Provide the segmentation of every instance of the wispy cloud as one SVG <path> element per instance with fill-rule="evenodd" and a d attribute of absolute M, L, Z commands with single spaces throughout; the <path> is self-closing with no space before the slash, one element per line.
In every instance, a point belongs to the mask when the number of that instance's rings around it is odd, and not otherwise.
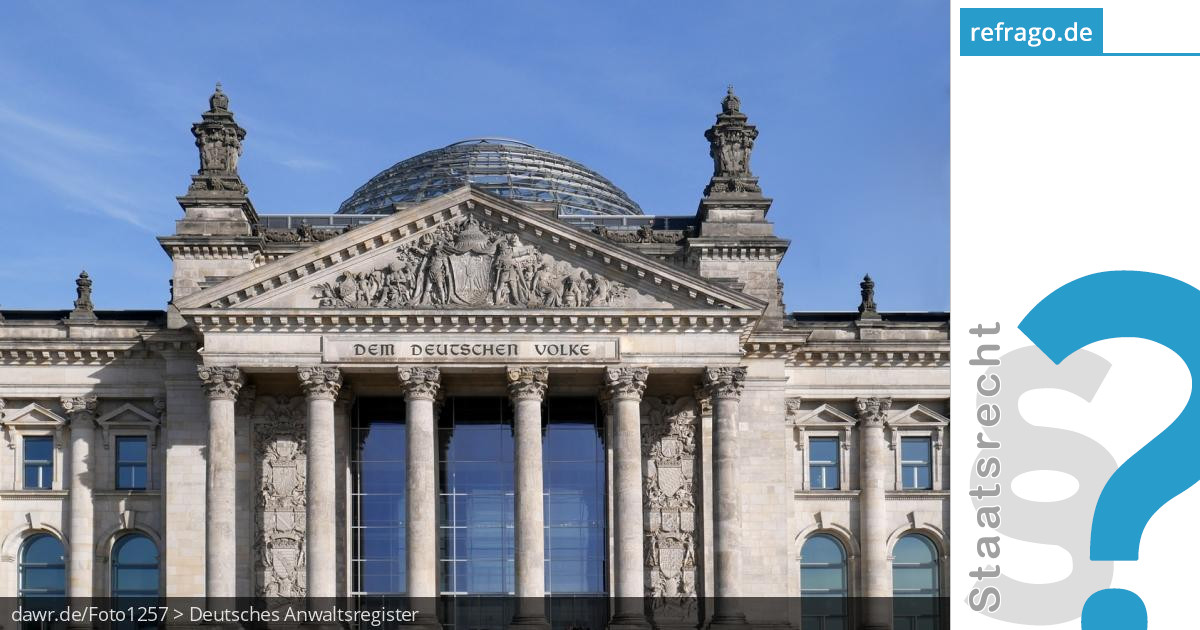
<path fill-rule="evenodd" d="M 334 170 L 335 166 L 330 162 L 323 160 L 298 157 L 294 157 L 281 160 L 280 164 L 297 171 L 309 172 L 316 171 L 325 171 Z"/>
<path fill-rule="evenodd" d="M 8 164 L 16 171 L 61 196 L 67 204 L 65 209 L 90 214 L 101 214 L 129 223 L 147 231 L 152 231 L 150 225 L 138 214 L 137 207 L 147 207 L 104 172 L 104 167 L 116 157 L 126 158 L 140 151 L 121 140 L 91 131 L 80 129 L 50 118 L 17 111 L 0 103 L 0 132 L 6 139 L 0 146 L 0 160 Z"/>

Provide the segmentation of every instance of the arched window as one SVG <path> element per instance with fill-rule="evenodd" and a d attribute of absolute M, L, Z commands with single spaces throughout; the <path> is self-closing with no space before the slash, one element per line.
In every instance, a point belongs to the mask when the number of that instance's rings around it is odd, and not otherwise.
<path fill-rule="evenodd" d="M 64 550 L 62 543 L 52 535 L 41 533 L 29 537 L 21 546 L 19 565 L 19 593 L 21 597 L 64 597 L 66 590 L 66 576 Z"/>
<path fill-rule="evenodd" d="M 939 627 L 939 569 L 937 548 L 928 537 L 918 534 L 908 534 L 899 539 L 893 550 L 893 593 L 896 599 L 894 606 L 894 630 L 904 630 Z"/>
<path fill-rule="evenodd" d="M 111 590 L 113 598 L 156 598 L 159 594 L 159 553 L 156 544 L 148 537 L 142 534 L 133 533 L 122 536 L 114 545 L 112 555 L 112 579 Z"/>
<path fill-rule="evenodd" d="M 825 534 L 815 534 L 807 539 L 801 550 L 800 576 L 801 580 L 801 594 L 804 599 L 801 605 L 803 630 L 839 630 L 847 627 L 847 572 L 846 553 L 841 543 L 835 537 Z"/>

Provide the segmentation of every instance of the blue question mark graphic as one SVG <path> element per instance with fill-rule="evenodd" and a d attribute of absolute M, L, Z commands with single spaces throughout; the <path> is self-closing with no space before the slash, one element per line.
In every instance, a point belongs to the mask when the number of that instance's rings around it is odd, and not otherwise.
<path fill-rule="evenodd" d="M 1189 328 L 1163 315 L 1200 313 L 1200 289 L 1167 276 L 1137 271 L 1109 271 L 1082 277 L 1057 289 L 1034 307 L 1017 327 L 1056 364 L 1090 343 L 1113 338 L 1132 337 L 1158 342 L 1176 353 L 1186 363 L 1195 383 L 1200 374 L 1200 341 Z M 1190 465 L 1193 445 L 1200 439 L 1200 406 L 1193 395 L 1177 419 L 1118 468 L 1105 485 L 1097 501 L 1092 520 L 1090 556 L 1092 560 L 1137 560 L 1143 529 L 1157 510 L 1200 480 L 1200 466 Z M 1140 597 L 1129 590 L 1109 588 L 1098 591 L 1089 597 L 1082 608 L 1082 630 L 1146 630 L 1148 621 L 1146 608 Z"/>

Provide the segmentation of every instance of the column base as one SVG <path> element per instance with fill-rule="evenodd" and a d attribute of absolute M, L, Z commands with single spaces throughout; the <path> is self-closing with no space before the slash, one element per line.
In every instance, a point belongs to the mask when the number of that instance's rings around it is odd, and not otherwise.
<path fill-rule="evenodd" d="M 707 630 L 746 630 L 750 627 L 743 613 L 738 613 L 734 614 L 719 614 L 715 615 L 708 625 Z"/>
<path fill-rule="evenodd" d="M 605 630 L 647 630 L 651 627 L 645 616 L 635 613 L 617 613 L 611 619 Z"/>
<path fill-rule="evenodd" d="M 507 627 L 520 630 L 550 630 L 550 625 L 547 619 L 542 615 L 519 615 L 518 613 Z"/>

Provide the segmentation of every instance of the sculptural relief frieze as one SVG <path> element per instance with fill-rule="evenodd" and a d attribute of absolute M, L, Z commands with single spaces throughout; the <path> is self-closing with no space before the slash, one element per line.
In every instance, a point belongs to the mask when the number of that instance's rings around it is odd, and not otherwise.
<path fill-rule="evenodd" d="M 343 271 L 334 280 L 314 286 L 316 301 L 321 308 L 459 308 L 484 307 L 515 308 L 560 308 L 664 306 L 661 302 L 614 280 L 555 258 L 534 245 L 523 243 L 518 235 L 500 231 L 469 216 L 461 222 L 445 224 L 413 241 L 398 246 L 393 262 L 372 269 Z"/>
<path fill-rule="evenodd" d="M 650 605 L 656 625 L 695 624 L 698 573 L 696 555 L 696 500 L 697 404 L 693 398 L 649 397 L 643 400 L 642 447 L 646 460 L 643 487 L 646 510 L 646 587 L 652 598 Z"/>
<path fill-rule="evenodd" d="M 306 444 L 304 424 L 305 410 L 303 397 L 273 396 L 259 399 L 253 435 L 257 489 L 255 500 L 255 575 L 258 595 L 269 597 L 302 597 L 306 594 L 304 545 L 306 524 L 305 515 Z"/>

